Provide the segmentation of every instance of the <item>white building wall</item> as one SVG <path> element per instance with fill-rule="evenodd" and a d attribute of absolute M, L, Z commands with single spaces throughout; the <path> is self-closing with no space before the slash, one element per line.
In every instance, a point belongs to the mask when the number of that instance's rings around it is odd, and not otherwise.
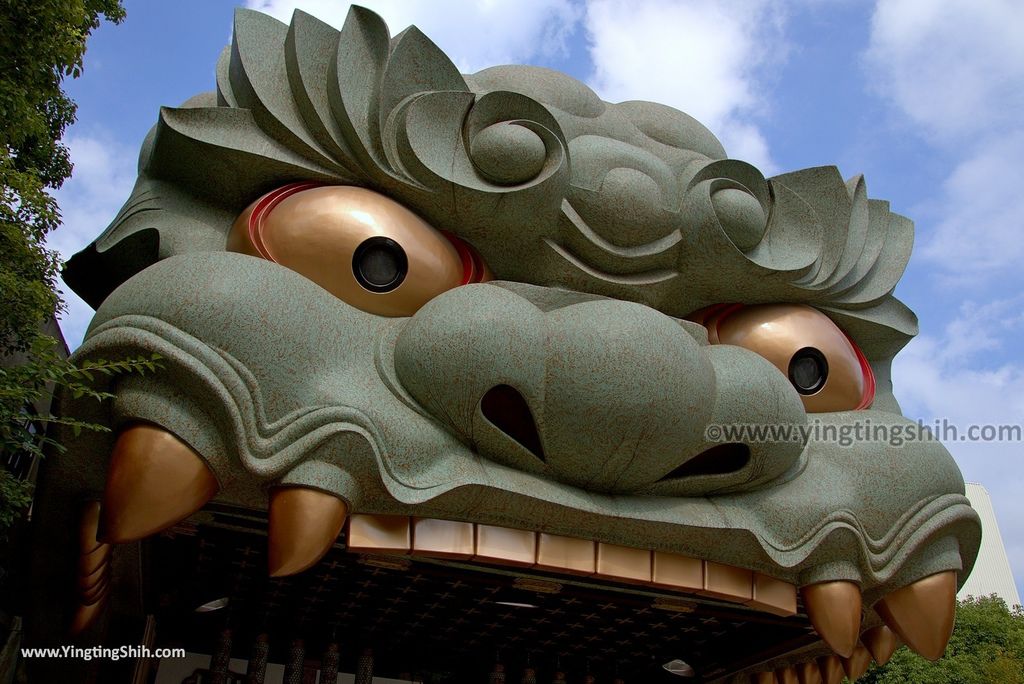
<path fill-rule="evenodd" d="M 971 574 L 958 594 L 958 598 L 963 598 L 969 595 L 980 596 L 995 594 L 1004 599 L 1010 608 L 1021 603 L 1005 548 L 999 530 L 990 496 L 984 486 L 974 483 L 966 483 L 966 494 L 972 506 L 980 515 L 982 523 L 982 540 L 978 558 Z"/>

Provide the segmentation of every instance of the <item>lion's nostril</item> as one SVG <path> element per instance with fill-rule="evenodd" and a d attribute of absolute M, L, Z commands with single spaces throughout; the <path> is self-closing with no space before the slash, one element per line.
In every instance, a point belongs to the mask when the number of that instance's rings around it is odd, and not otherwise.
<path fill-rule="evenodd" d="M 723 443 L 707 449 L 683 464 L 664 477 L 661 481 L 671 480 L 686 477 L 701 475 L 714 475 L 731 473 L 737 471 L 746 466 L 750 458 L 750 450 L 747 445 L 736 443 Z"/>
<path fill-rule="evenodd" d="M 545 458 L 539 435 L 530 409 L 522 395 L 513 387 L 502 384 L 494 387 L 487 391 L 481 401 L 481 410 L 485 418 L 495 426 L 543 461 Z"/>

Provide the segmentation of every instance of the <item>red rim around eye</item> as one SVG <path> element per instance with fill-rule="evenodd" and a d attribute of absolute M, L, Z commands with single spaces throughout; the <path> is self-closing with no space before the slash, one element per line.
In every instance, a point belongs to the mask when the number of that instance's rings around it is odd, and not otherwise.
<path fill-rule="evenodd" d="M 745 306 L 737 303 L 720 303 L 706 306 L 693 312 L 684 318 L 697 323 L 703 325 L 715 318 L 721 319 L 722 315 L 727 309 L 730 314 L 734 311 Z"/>
<path fill-rule="evenodd" d="M 876 389 L 876 380 L 871 366 L 866 357 L 855 342 L 844 332 L 848 340 L 856 353 L 863 374 L 864 384 L 861 401 L 854 410 L 862 410 L 870 407 L 875 397 Z"/>
<path fill-rule="evenodd" d="M 248 226 L 248 234 L 251 243 L 261 257 L 270 261 L 276 262 L 264 243 L 262 236 L 262 230 L 266 218 L 273 209 L 281 202 L 288 197 L 302 191 L 322 186 L 324 184 L 313 182 L 297 182 L 282 186 L 266 194 L 260 198 L 249 217 Z"/>
<path fill-rule="evenodd" d="M 706 327 L 708 331 L 708 339 L 711 344 L 716 344 L 721 343 L 718 334 L 718 324 L 722 322 L 728 317 L 746 306 L 740 303 L 723 303 L 719 304 L 710 305 L 688 316 L 688 319 Z"/>
<path fill-rule="evenodd" d="M 457 252 L 462 263 L 463 271 L 462 285 L 481 282 L 484 275 L 484 269 L 482 259 L 473 247 L 467 242 L 447 231 L 439 231 L 447 239 L 452 243 Z"/>

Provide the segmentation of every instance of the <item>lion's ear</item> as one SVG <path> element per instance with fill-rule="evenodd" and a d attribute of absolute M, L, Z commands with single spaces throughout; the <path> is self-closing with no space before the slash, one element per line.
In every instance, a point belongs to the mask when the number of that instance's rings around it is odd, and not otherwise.
<path fill-rule="evenodd" d="M 110 293 L 126 280 L 159 260 L 175 254 L 223 250 L 227 234 L 235 215 L 228 209 L 205 201 L 181 189 L 177 184 L 155 179 L 143 172 L 138 178 L 129 198 L 103 233 L 66 263 L 62 276 L 66 283 L 93 308 L 97 308 Z"/>

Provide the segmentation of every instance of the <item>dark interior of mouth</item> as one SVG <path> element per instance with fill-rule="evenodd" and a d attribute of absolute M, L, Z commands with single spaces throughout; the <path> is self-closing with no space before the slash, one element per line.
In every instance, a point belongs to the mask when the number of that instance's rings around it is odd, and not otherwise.
<path fill-rule="evenodd" d="M 750 458 L 750 451 L 748 445 L 737 443 L 723 443 L 710 448 L 693 457 L 664 477 L 662 481 L 702 475 L 717 475 L 735 472 L 746 466 Z"/>
<path fill-rule="evenodd" d="M 817 638 L 803 614 L 785 618 L 701 596 L 524 568 L 483 566 L 469 561 L 359 554 L 344 549 L 344 537 L 312 571 L 285 578 L 266 578 L 265 524 L 255 512 L 216 505 L 207 508 L 207 520 L 146 541 L 142 552 L 147 571 L 142 592 L 145 613 L 156 615 L 157 647 L 183 647 L 190 653 L 205 654 L 198 667 L 205 668 L 230 628 L 231 657 L 248 660 L 259 635 L 267 635 L 270 663 L 287 663 L 296 638 L 303 640 L 307 681 L 313 681 L 323 653 L 332 642 L 339 646 L 341 672 L 354 673 L 364 648 L 374 651 L 374 676 L 437 683 L 487 682 L 496 662 L 503 664 L 508 682 L 520 682 L 525 667 L 536 670 L 537 682 L 551 682 L 560 670 L 569 682 L 582 682 L 587 673 L 608 684 L 620 676 L 627 684 L 680 681 L 662 666 L 678 658 L 696 669 L 697 677 L 688 681 L 713 681 L 748 666 L 815 642 Z M 208 612 L 195 612 L 198 607 L 227 596 L 227 606 Z"/>
<path fill-rule="evenodd" d="M 495 426 L 543 461 L 545 458 L 539 434 L 529 406 L 521 394 L 514 388 L 508 385 L 502 384 L 490 389 L 481 400 L 481 410 L 485 418 Z"/>

